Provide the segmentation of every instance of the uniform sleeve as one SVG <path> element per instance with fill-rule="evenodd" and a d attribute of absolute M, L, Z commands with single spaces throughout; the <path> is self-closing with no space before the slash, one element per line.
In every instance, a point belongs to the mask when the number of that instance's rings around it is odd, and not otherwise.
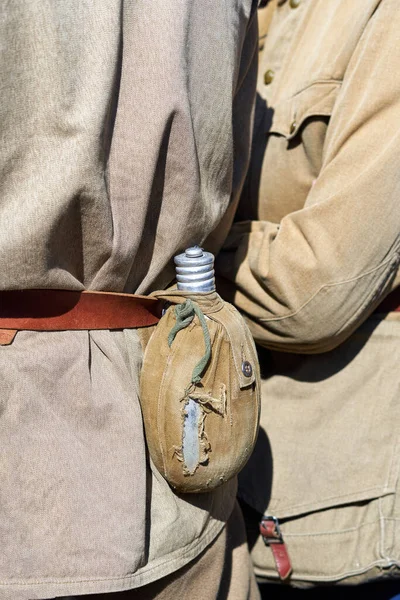
<path fill-rule="evenodd" d="M 221 292 L 244 312 L 256 341 L 265 346 L 282 351 L 310 353 L 330 350 L 349 336 L 370 314 L 392 287 L 398 270 L 400 245 L 400 130 L 398 124 L 400 113 L 400 11 L 394 0 L 381 3 L 369 22 L 350 62 L 329 124 L 320 174 L 309 194 L 304 208 L 285 217 L 279 225 L 264 221 L 235 223 L 217 265 Z"/>

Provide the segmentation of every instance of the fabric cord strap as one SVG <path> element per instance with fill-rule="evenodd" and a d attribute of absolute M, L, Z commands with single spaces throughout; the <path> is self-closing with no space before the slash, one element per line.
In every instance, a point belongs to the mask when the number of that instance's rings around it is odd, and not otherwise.
<path fill-rule="evenodd" d="M 176 323 L 170 332 L 168 338 L 168 345 L 171 346 L 178 332 L 188 326 L 193 320 L 195 316 L 197 316 L 201 325 L 203 332 L 205 347 L 205 353 L 194 369 L 192 375 L 191 383 L 196 384 L 200 382 L 203 372 L 211 357 L 211 340 L 205 317 L 199 306 L 190 299 L 186 299 L 185 303 L 177 305 L 174 310 L 176 319 Z"/>

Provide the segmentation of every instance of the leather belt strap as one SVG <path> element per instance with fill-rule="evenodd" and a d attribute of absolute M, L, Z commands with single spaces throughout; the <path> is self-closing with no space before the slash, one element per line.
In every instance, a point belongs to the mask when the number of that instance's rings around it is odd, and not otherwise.
<path fill-rule="evenodd" d="M 49 331 L 76 330 L 115 329 L 140 328 L 156 324 L 161 316 L 162 302 L 156 299 L 143 296 L 108 292 L 55 290 L 51 289 L 34 289 L 30 290 L 12 290 L 0 291 L 0 343 L 8 343 L 5 330 L 17 331 L 22 330 Z"/>
<path fill-rule="evenodd" d="M 271 516 L 263 516 L 263 517 L 260 523 L 259 530 L 265 544 L 271 548 L 278 573 L 281 580 L 286 580 L 292 572 L 292 567 L 290 559 L 279 525 L 278 518 Z"/>

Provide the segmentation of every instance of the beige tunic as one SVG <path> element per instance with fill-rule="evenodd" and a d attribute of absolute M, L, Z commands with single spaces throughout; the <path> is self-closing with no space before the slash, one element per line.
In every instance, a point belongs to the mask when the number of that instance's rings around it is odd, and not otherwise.
<path fill-rule="evenodd" d="M 228 2 L 221 0 L 98 0 L 75 2 L 68 0 L 14 0 L 0 5 L 0 289 L 42 288 L 87 289 L 146 293 L 169 284 L 173 276 L 172 256 L 194 242 L 201 244 L 226 214 L 227 218 L 212 241 L 217 249 L 230 222 L 247 167 L 250 113 L 255 89 L 256 27 L 251 0 Z M 140 586 L 169 574 L 195 558 L 220 532 L 233 509 L 236 481 L 211 494 L 179 498 L 147 463 L 138 394 L 138 382 L 142 352 L 136 330 L 84 332 L 18 333 L 12 345 L 0 347 L 0 541 L 0 598 L 41 598 L 116 591 Z"/>
<path fill-rule="evenodd" d="M 257 108 L 251 168 L 235 225 L 218 265 L 226 293 L 246 315 L 256 341 L 272 351 L 262 350 L 261 357 L 264 374 L 262 424 L 258 448 L 242 482 L 242 496 L 258 511 L 271 513 L 282 519 L 310 513 L 308 521 L 287 521 L 282 530 L 304 560 L 294 566 L 297 577 L 344 577 L 375 564 L 385 567 L 400 561 L 398 540 L 400 508 L 393 505 L 399 467 L 398 424 L 400 416 L 399 392 L 400 328 L 399 313 L 390 313 L 384 321 L 372 312 L 396 283 L 400 257 L 400 6 L 397 0 L 279 0 L 266 40 L 259 71 Z M 259 543 L 254 552 L 257 573 L 275 575 L 272 554 Z M 368 500 L 362 522 L 349 510 L 338 515 L 329 508 Z M 359 548 L 368 548 L 368 556 L 357 555 Z"/>

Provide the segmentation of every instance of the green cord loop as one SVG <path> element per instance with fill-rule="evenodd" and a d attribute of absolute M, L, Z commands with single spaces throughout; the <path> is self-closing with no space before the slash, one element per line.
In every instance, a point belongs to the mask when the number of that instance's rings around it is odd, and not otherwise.
<path fill-rule="evenodd" d="M 211 343 L 210 336 L 205 317 L 199 306 L 190 299 L 186 299 L 185 303 L 176 306 L 174 310 L 176 318 L 176 322 L 169 334 L 168 339 L 168 345 L 171 346 L 178 332 L 188 326 L 193 320 L 195 316 L 197 316 L 201 325 L 203 332 L 205 347 L 205 353 L 193 370 L 191 382 L 196 385 L 201 381 L 201 377 L 206 366 L 211 356 Z"/>

